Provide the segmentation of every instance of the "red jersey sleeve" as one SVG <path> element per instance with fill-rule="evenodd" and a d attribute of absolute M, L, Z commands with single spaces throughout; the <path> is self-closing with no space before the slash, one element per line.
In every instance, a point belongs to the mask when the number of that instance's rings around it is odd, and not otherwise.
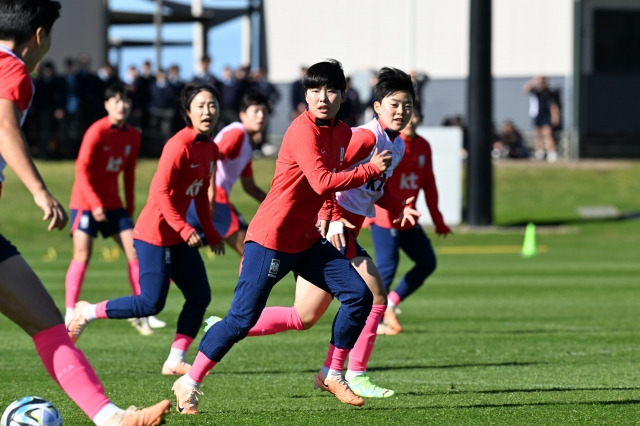
<path fill-rule="evenodd" d="M 2 79 L 3 83 L 0 86 L 0 98 L 8 100 L 12 102 L 19 108 L 22 113 L 29 107 L 33 94 L 33 85 L 32 80 L 25 65 L 19 60 L 6 53 L 1 52 L 0 55 L 0 60 L 2 64 Z"/>
<path fill-rule="evenodd" d="M 99 207 L 103 207 L 102 202 L 91 182 L 92 173 L 96 172 L 92 166 L 94 157 L 101 155 L 98 148 L 101 138 L 101 126 L 93 125 L 88 128 L 83 137 L 76 162 L 75 177 L 79 191 L 90 207 L 91 212 Z"/>
<path fill-rule="evenodd" d="M 177 232 L 185 242 L 195 230 L 192 226 L 188 224 L 174 205 L 171 198 L 172 189 L 180 178 L 180 173 L 184 166 L 189 167 L 188 164 L 183 165 L 185 157 L 183 153 L 185 149 L 184 145 L 177 143 L 167 143 L 164 148 L 159 160 L 156 174 L 152 180 L 150 187 L 149 192 L 155 194 L 160 212 L 169 226 Z M 204 191 L 205 196 L 208 191 Z"/>
<path fill-rule="evenodd" d="M 451 232 L 447 225 L 445 225 L 443 217 L 438 206 L 439 198 L 433 169 L 432 152 L 431 147 L 427 140 L 420 137 L 418 137 L 425 145 L 425 164 L 423 177 L 421 187 L 425 195 L 426 204 L 435 227 L 438 234 L 447 233 Z"/>
<path fill-rule="evenodd" d="M 240 176 L 244 178 L 248 178 L 253 177 L 252 163 L 250 160 L 242 171 L 240 175 Z"/>
<path fill-rule="evenodd" d="M 355 163 L 369 156 L 376 143 L 376 135 L 368 129 L 358 128 L 354 130 L 345 154 L 344 169 L 348 168 Z"/>
<path fill-rule="evenodd" d="M 231 158 L 232 159 L 238 157 L 241 151 L 243 144 L 245 135 L 242 129 L 239 128 L 235 129 L 231 129 L 227 131 L 223 134 L 221 139 L 217 142 L 217 146 L 219 150 L 219 159 Z"/>
<path fill-rule="evenodd" d="M 136 130 L 137 138 L 136 143 L 133 144 L 131 148 L 131 154 L 125 167 L 123 175 L 123 180 L 126 206 L 126 210 L 129 216 L 133 217 L 135 209 L 135 170 L 140 148 L 140 135 Z"/>

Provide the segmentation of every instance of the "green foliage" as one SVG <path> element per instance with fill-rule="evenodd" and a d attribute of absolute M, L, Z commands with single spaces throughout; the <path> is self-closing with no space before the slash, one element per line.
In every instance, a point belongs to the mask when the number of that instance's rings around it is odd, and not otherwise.
<path fill-rule="evenodd" d="M 618 162 L 540 165 L 528 163 L 499 164 L 495 169 L 495 219 L 500 226 L 484 230 L 455 229 L 451 237 L 439 240 L 429 229 L 438 257 L 438 269 L 425 285 L 401 306 L 404 334 L 379 337 L 368 370 L 374 381 L 397 392 L 393 398 L 367 401 L 363 408 L 347 407 L 328 394 L 313 390 L 312 377 L 325 359 L 335 307 L 311 330 L 242 340 L 203 382 L 199 416 L 180 416 L 174 411 L 167 419 L 168 424 L 200 425 L 221 424 L 377 424 L 381 425 L 474 424 L 636 424 L 640 392 L 638 302 L 640 267 L 637 248 L 640 222 L 631 218 L 627 220 L 582 220 L 576 212 L 578 206 L 608 204 L 628 214 L 638 210 L 640 163 Z M 172 286 L 165 310 L 158 316 L 170 325 L 148 337 L 139 336 L 127 321 L 99 321 L 92 323 L 78 344 L 94 366 L 112 400 L 121 407 L 148 405 L 164 398 L 174 400 L 170 389 L 174 379 L 159 374 L 175 332 L 174 326 L 183 300 L 179 290 Z M 63 309 L 65 272 L 72 253 L 68 231 L 47 233 L 41 214 L 15 176 L 9 171 L 1 202 L 0 231 L 18 246 Z M 0 410 L 22 395 L 38 395 L 51 400 L 62 413 L 66 425 L 92 424 L 43 371 L 29 337 L 5 318 L 0 316 L 0 340 L 4 345 L 0 362 Z M 94 302 L 129 293 L 125 259 L 113 257 L 113 242 L 98 239 L 81 298 Z M 240 261 L 235 252 L 211 259 L 203 249 L 214 296 L 207 314 L 224 315 L 230 303 Z M 50 188 L 66 205 L 73 176 L 72 162 L 38 164 Z M 524 260 L 519 253 L 526 222 L 537 222 L 538 255 Z M 148 160 L 139 165 L 137 212 L 142 207 L 156 163 Z M 291 305 L 294 293 L 293 279 L 286 278 L 274 288 L 269 304 Z M 275 165 L 269 159 L 255 161 L 254 170 L 261 186 L 267 189 Z M 237 188 L 232 197 L 244 216 L 251 217 L 258 205 Z M 368 232 L 362 231 L 360 242 L 373 253 Z M 403 257 L 399 273 L 405 272 L 410 263 Z M 188 356 L 195 356 L 197 341 Z"/>

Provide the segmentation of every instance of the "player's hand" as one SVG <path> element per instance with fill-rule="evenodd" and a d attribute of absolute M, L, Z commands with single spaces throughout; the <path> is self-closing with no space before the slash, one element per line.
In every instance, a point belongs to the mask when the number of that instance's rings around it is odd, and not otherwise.
<path fill-rule="evenodd" d="M 34 195 L 34 203 L 44 211 L 43 221 L 50 221 L 48 227 L 49 231 L 56 229 L 63 230 L 69 220 L 66 212 L 60 203 L 45 189 Z"/>
<path fill-rule="evenodd" d="M 188 246 L 190 247 L 194 247 L 198 248 L 203 246 L 203 241 L 200 236 L 195 230 L 189 237 L 187 241 Z"/>
<path fill-rule="evenodd" d="M 412 227 L 417 223 L 417 219 L 421 216 L 421 213 L 417 210 L 413 208 L 408 205 L 406 205 L 398 218 L 393 221 L 394 224 L 400 223 L 403 228 L 408 222 Z"/>
<path fill-rule="evenodd" d="M 378 168 L 381 172 L 385 172 L 391 165 L 392 159 L 391 151 L 385 150 L 378 154 L 378 148 L 376 147 L 372 156 L 370 162 Z"/>
<path fill-rule="evenodd" d="M 317 226 L 323 238 L 326 238 L 327 233 L 329 225 L 329 222 L 326 220 L 319 220 L 317 224 Z"/>
<path fill-rule="evenodd" d="M 220 240 L 220 241 L 211 247 L 211 250 L 214 254 L 219 255 L 224 255 L 225 253 L 225 242 L 224 240 Z"/>
<path fill-rule="evenodd" d="M 329 228 L 327 234 L 327 238 L 334 247 L 340 250 L 346 245 L 346 241 L 344 233 L 344 224 L 340 221 L 333 221 L 329 224 Z"/>
<path fill-rule="evenodd" d="M 446 238 L 449 234 L 453 234 L 453 232 L 447 225 L 443 224 L 436 226 L 436 234 L 444 238 Z"/>
<path fill-rule="evenodd" d="M 107 218 L 104 210 L 103 207 L 98 207 L 92 211 L 92 215 L 94 219 L 98 222 L 106 222 Z"/>

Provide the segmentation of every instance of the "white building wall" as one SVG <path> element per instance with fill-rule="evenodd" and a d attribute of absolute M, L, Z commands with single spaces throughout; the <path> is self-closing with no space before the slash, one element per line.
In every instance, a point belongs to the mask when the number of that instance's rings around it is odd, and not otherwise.
<path fill-rule="evenodd" d="M 265 13 L 270 79 L 275 82 L 293 81 L 297 76 L 300 65 L 309 65 L 329 57 L 341 60 L 347 74 L 389 65 L 405 69 L 414 68 L 425 72 L 433 79 L 465 79 L 468 73 L 470 0 L 326 0 L 321 3 L 311 0 L 265 0 Z M 573 0 L 493 0 L 493 77 L 520 77 L 534 74 L 569 75 L 572 71 L 573 21 Z"/>

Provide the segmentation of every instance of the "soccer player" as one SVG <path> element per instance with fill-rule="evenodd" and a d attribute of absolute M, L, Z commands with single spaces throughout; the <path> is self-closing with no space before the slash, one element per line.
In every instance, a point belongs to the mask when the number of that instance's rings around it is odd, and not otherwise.
<path fill-rule="evenodd" d="M 133 226 L 135 174 L 136 162 L 140 147 L 140 133 L 126 123 L 131 107 L 131 92 L 124 84 L 117 82 L 107 87 L 104 96 L 104 106 L 108 115 L 94 122 L 85 133 L 76 162 L 76 172 L 70 200 L 71 218 L 71 234 L 73 241 L 73 257 L 68 268 L 65 281 L 65 320 L 70 322 L 81 290 L 93 247 L 93 241 L 97 236 L 99 230 L 104 237 L 112 237 L 128 258 L 128 274 L 133 294 L 140 294 L 138 260 L 133 244 L 132 232 Z M 153 333 L 147 318 L 136 319 L 132 323 L 141 334 L 148 335 Z M 118 180 L 123 175 L 126 209 L 119 195 Z"/>
<path fill-rule="evenodd" d="M 361 331 L 371 308 L 372 296 L 366 284 L 346 258 L 322 237 L 316 225 L 318 211 L 331 192 L 357 187 L 379 176 L 387 169 L 392 157 L 387 150 L 375 154 L 369 163 L 362 164 L 348 172 L 340 172 L 351 133 L 350 128 L 335 118 L 346 89 L 346 83 L 341 64 L 333 59 L 310 66 L 304 78 L 304 84 L 308 110 L 294 120 L 286 132 L 280 149 L 270 190 L 249 225 L 240 275 L 231 305 L 225 318 L 210 327 L 201 340 L 198 353 L 190 371 L 175 382 L 172 388 L 178 400 L 177 410 L 182 414 L 196 414 L 200 384 L 208 372 L 219 362 L 235 343 L 244 338 L 260 316 L 272 287 L 291 271 L 334 295 L 342 303 L 334 321 L 330 349 L 332 364 L 328 374 L 318 373 L 316 382 L 345 403 L 360 406 L 365 402 L 351 391 L 342 374 L 344 362 Z"/>
<path fill-rule="evenodd" d="M 103 386 L 86 358 L 73 344 L 65 329 L 62 315 L 40 280 L 15 247 L 4 236 L 0 235 L 0 311 L 20 327 L 32 338 L 39 356 L 47 372 L 62 389 L 97 426 L 130 425 L 158 425 L 169 411 L 170 401 L 164 400 L 150 407 L 138 410 L 133 407 L 125 411 L 113 404 L 105 394 Z M 44 213 L 43 220 L 49 221 L 48 230 L 63 229 L 69 220 L 64 209 L 48 190 L 29 153 L 21 126 L 33 97 L 34 85 L 29 75 L 49 49 L 52 36 L 52 28 L 60 13 L 60 3 L 52 0 L 5 0 L 0 3 L 0 119 L 0 190 L 4 180 L 3 170 L 8 164 L 32 195 L 35 203 Z"/>
<path fill-rule="evenodd" d="M 413 267 L 404 275 L 393 291 L 388 294 L 388 305 L 382 321 L 378 328 L 378 334 L 396 334 L 403 329 L 396 316 L 397 306 L 419 288 L 433 272 L 436 267 L 436 258 L 431 242 L 420 225 L 394 223 L 394 217 L 384 210 L 376 206 L 376 214 L 370 227 L 376 256 L 376 263 L 385 287 L 389 291 L 399 263 L 399 252 L 401 248 L 414 263 Z M 414 107 L 411 122 L 400 132 L 405 145 L 405 154 L 387 183 L 386 190 L 392 193 L 398 198 L 415 200 L 421 190 L 423 191 L 428 209 L 435 226 L 435 232 L 439 235 L 445 237 L 453 231 L 446 225 L 438 206 L 438 194 L 432 164 L 432 154 L 430 145 L 427 140 L 416 134 L 416 130 L 423 119 L 419 105 Z"/>
<path fill-rule="evenodd" d="M 369 122 L 355 129 L 345 156 L 345 167 L 350 169 L 368 161 L 376 150 L 391 150 L 393 157 L 392 163 L 380 177 L 372 179 L 359 187 L 335 193 L 333 203 L 327 203 L 319 215 L 322 224 L 330 220 L 327 237 L 351 262 L 373 293 L 373 305 L 365 326 L 349 356 L 348 368 L 345 377 L 350 387 L 356 395 L 363 397 L 382 398 L 393 396 L 394 391 L 374 384 L 365 371 L 376 340 L 377 328 L 387 307 L 387 293 L 373 261 L 356 239 L 366 217 L 373 217 L 375 210 L 373 205 L 384 207 L 394 222 L 411 224 L 415 225 L 419 212 L 385 191 L 385 182 L 395 176 L 395 167 L 401 160 L 405 147 L 400 132 L 410 121 L 414 99 L 414 91 L 410 76 L 401 70 L 385 67 L 380 70 L 374 90 L 375 100 L 373 106 L 376 117 Z M 326 310 L 332 299 L 331 295 L 306 280 L 298 277 L 294 307 L 268 307 L 264 309 L 257 323 L 249 332 L 250 336 L 265 335 L 293 329 L 302 330 L 312 327 Z M 324 375 L 329 370 L 331 361 L 328 356 L 322 368 Z"/>
<path fill-rule="evenodd" d="M 193 200 L 206 239 L 212 252 L 224 255 L 224 241 L 215 229 L 212 221 L 208 193 L 211 176 L 214 172 L 219 150 L 210 136 L 219 116 L 218 91 L 208 83 L 196 82 L 185 86 L 180 97 L 180 111 L 187 125 L 167 141 L 158 162 L 158 167 L 150 185 L 147 202 L 141 212 L 134 228 L 134 245 L 139 257 L 140 275 L 140 294 L 136 296 L 126 296 L 93 304 L 83 301 L 77 303 L 74 316 L 68 324 L 69 335 L 75 342 L 91 321 L 98 319 L 119 319 L 155 315 L 165 307 L 171 279 L 183 293 L 185 301 L 178 319 L 177 330 L 167 359 L 164 363 L 161 372 L 165 375 L 181 375 L 189 371 L 191 365 L 185 361 L 186 354 L 201 326 L 205 311 L 211 299 L 211 293 L 204 263 L 198 251 L 203 244 L 203 240 L 195 229 L 186 222 L 186 213 L 189 205 Z"/>
<path fill-rule="evenodd" d="M 239 122 L 233 122 L 222 129 L 214 139 L 219 149 L 215 176 L 212 175 L 212 180 L 210 188 L 215 188 L 215 194 L 209 193 L 212 206 L 213 223 L 216 229 L 221 232 L 227 243 L 242 257 L 244 250 L 244 242 L 248 225 L 245 220 L 231 203 L 229 197 L 232 187 L 239 178 L 244 191 L 260 203 L 265 199 L 266 193 L 256 185 L 253 174 L 252 165 L 253 150 L 258 146 L 254 142 L 262 133 L 266 125 L 269 114 L 269 100 L 264 94 L 258 91 L 251 91 L 244 95 L 240 103 Z M 202 228 L 192 202 L 187 213 L 187 222 L 193 226 L 203 237 Z"/>

